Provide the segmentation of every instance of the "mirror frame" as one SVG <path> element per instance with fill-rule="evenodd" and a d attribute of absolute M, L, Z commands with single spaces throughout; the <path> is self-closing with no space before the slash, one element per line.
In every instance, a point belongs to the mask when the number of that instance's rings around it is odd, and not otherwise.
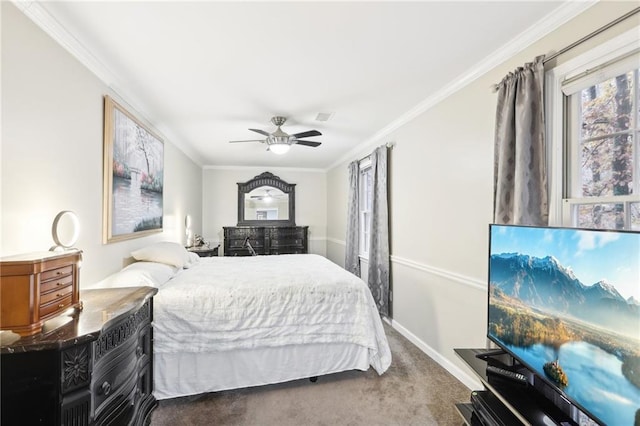
<path fill-rule="evenodd" d="M 238 219 L 237 226 L 295 226 L 295 188 L 296 184 L 290 184 L 269 172 L 265 172 L 246 182 L 238 182 Z M 246 220 L 244 212 L 245 195 L 255 189 L 262 186 L 270 186 L 280 190 L 288 195 L 288 219 L 284 220 Z"/>

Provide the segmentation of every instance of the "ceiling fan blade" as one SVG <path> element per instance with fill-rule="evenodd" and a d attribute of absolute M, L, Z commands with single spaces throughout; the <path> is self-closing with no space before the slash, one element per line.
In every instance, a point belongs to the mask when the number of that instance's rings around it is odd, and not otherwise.
<path fill-rule="evenodd" d="M 255 132 L 256 132 L 265 136 L 269 136 L 271 135 L 267 132 L 263 130 L 259 129 L 254 129 L 250 128 L 249 130 Z"/>
<path fill-rule="evenodd" d="M 310 130 L 308 131 L 302 132 L 291 135 L 293 137 L 297 138 L 297 139 L 315 136 L 320 136 L 322 135 L 319 131 L 315 130 Z"/>
<path fill-rule="evenodd" d="M 234 141 L 229 141 L 229 143 L 235 143 L 252 142 L 259 142 L 263 143 L 266 141 L 262 140 L 236 140 Z"/>
<path fill-rule="evenodd" d="M 316 147 L 322 144 L 319 142 L 298 140 L 297 139 L 296 144 L 301 145 L 313 147 Z"/>

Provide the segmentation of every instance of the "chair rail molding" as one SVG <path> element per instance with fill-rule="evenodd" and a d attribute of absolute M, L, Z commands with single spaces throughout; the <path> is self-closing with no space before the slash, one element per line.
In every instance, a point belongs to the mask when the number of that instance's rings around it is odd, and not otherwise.
<path fill-rule="evenodd" d="M 439 276 L 466 285 L 483 292 L 487 292 L 487 283 L 483 280 L 470 277 L 454 272 L 415 261 L 391 254 L 390 259 L 392 263 L 402 265 L 407 267 Z M 327 237 L 326 241 L 339 245 L 346 246 L 345 240 L 338 239 L 331 237 Z M 361 257 L 361 260 L 365 261 L 367 260 Z"/>
<path fill-rule="evenodd" d="M 390 260 L 394 263 L 432 274 L 440 276 L 447 279 L 461 283 L 486 293 L 487 289 L 487 285 L 485 281 L 470 277 L 447 270 L 439 268 L 422 263 L 417 262 L 404 258 L 398 256 L 392 255 Z"/>

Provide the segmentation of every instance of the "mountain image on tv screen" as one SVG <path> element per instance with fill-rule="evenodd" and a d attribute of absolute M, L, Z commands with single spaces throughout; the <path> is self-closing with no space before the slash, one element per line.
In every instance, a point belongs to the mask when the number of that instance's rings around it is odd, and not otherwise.
<path fill-rule="evenodd" d="M 608 425 L 640 425 L 640 232 L 610 232 L 591 230 L 492 225 L 490 239 L 488 336 L 558 389 L 593 419 Z"/>

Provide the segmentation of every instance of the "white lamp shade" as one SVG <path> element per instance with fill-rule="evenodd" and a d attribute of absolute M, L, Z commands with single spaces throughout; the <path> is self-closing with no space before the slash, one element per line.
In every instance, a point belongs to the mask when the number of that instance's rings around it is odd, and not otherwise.
<path fill-rule="evenodd" d="M 275 154 L 280 155 L 284 154 L 288 152 L 290 148 L 290 144 L 272 144 L 270 145 L 269 146 L 269 150 Z"/>

